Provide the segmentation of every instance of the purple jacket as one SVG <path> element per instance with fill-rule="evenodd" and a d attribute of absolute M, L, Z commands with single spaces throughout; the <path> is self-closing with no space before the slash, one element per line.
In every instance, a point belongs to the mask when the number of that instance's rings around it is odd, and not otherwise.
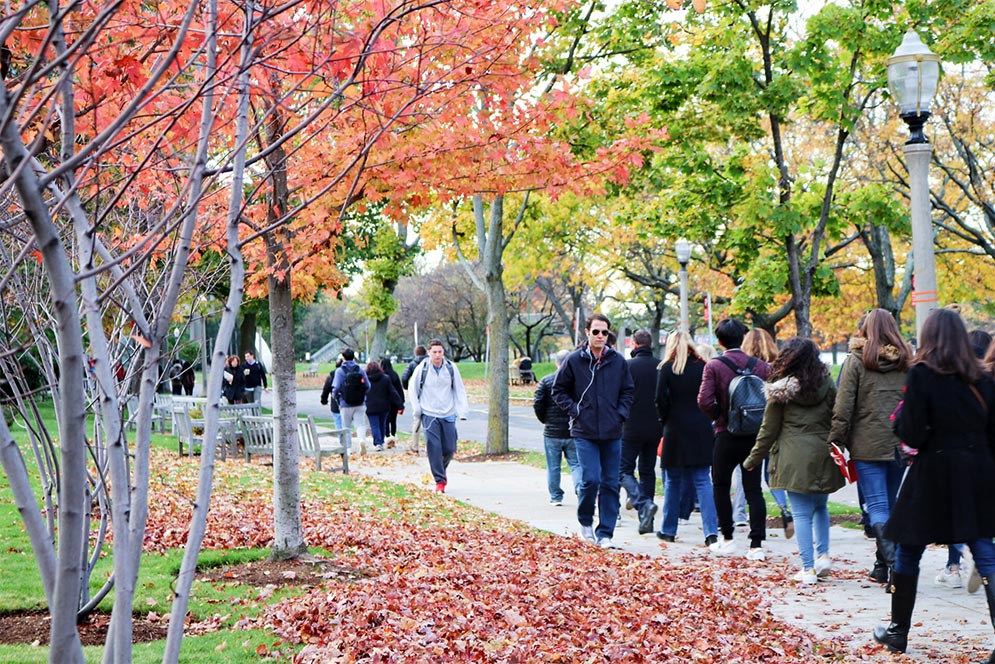
<path fill-rule="evenodd" d="M 729 404 L 728 392 L 730 383 L 737 374 L 719 359 L 715 358 L 709 361 L 705 366 L 702 380 L 697 399 L 698 408 L 713 421 L 713 426 L 717 434 L 726 431 L 727 415 Z M 750 357 L 739 348 L 726 350 L 724 356 L 742 369 L 746 366 Z M 765 381 L 768 377 L 770 368 L 768 364 L 758 358 L 754 367 L 754 373 Z"/>

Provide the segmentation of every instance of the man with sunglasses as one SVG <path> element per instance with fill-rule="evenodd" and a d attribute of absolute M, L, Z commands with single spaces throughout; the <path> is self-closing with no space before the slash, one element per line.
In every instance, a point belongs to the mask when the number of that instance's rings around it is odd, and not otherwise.
<path fill-rule="evenodd" d="M 608 343 L 610 322 L 603 314 L 592 314 L 585 323 L 586 342 L 566 357 L 556 375 L 552 389 L 552 399 L 568 416 L 571 435 L 574 439 L 581 472 L 581 481 L 578 487 L 579 503 L 577 513 L 583 538 L 604 548 L 614 548 L 613 535 L 619 512 L 619 487 L 622 425 L 629 415 L 633 399 L 634 384 L 627 363 Z M 597 502 L 599 521 L 596 532 L 593 526 L 594 509 Z"/>

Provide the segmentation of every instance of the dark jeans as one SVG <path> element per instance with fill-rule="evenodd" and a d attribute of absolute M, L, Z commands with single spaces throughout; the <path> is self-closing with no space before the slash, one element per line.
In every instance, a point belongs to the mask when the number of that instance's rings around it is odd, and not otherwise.
<path fill-rule="evenodd" d="M 619 464 L 621 449 L 621 440 L 591 440 L 580 438 L 574 438 L 581 474 L 581 482 L 578 488 L 579 503 L 577 513 L 580 526 L 592 526 L 596 504 L 598 509 L 599 521 L 596 531 L 596 538 L 612 539 L 619 512 Z"/>
<path fill-rule="evenodd" d="M 719 527 L 724 539 L 732 539 L 734 531 L 730 491 L 733 472 L 748 456 L 755 442 L 755 436 L 737 436 L 724 431 L 716 435 L 713 456 L 712 475 L 715 501 Z M 761 488 L 762 463 L 751 470 L 742 469 L 742 484 L 749 508 L 750 538 L 751 547 L 759 546 L 766 536 L 766 505 Z"/>
<path fill-rule="evenodd" d="M 995 573 L 995 545 L 991 539 L 985 538 L 972 541 L 965 543 L 971 551 L 977 571 L 983 577 L 987 577 Z M 894 569 L 895 573 L 918 576 L 920 559 L 925 549 L 925 546 L 909 546 L 899 543 L 896 548 L 896 553 Z"/>
<path fill-rule="evenodd" d="M 388 413 L 376 413 L 372 414 L 367 411 L 367 415 L 369 422 L 371 435 L 373 440 L 374 446 L 384 446 L 386 422 Z"/>
<path fill-rule="evenodd" d="M 625 490 L 632 505 L 638 510 L 645 505 L 653 502 L 655 495 L 656 475 L 655 477 L 656 451 L 659 440 L 623 440 L 621 449 L 620 470 L 620 483 Z M 637 481 L 635 475 L 637 464 L 639 476 Z"/>
<path fill-rule="evenodd" d="M 393 408 L 387 413 L 386 428 L 386 436 L 396 436 L 397 430 L 397 420 L 398 410 Z"/>

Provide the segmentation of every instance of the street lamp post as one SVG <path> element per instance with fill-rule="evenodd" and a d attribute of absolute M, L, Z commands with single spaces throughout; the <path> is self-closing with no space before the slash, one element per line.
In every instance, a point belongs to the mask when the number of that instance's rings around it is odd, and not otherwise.
<path fill-rule="evenodd" d="M 688 295 L 688 277 L 687 264 L 690 258 L 691 252 L 691 246 L 689 242 L 683 238 L 677 240 L 675 247 L 677 258 L 681 268 L 679 273 L 680 281 L 680 329 L 685 332 L 689 332 Z"/>
<path fill-rule="evenodd" d="M 889 90 L 899 106 L 900 116 L 910 128 L 910 138 L 902 148 L 907 160 L 910 182 L 910 205 L 913 242 L 913 302 L 915 306 L 917 340 L 921 332 L 922 326 L 929 313 L 938 306 L 938 300 L 929 194 L 928 169 L 932 148 L 922 128 L 930 115 L 929 108 L 936 90 L 939 77 L 939 57 L 930 51 L 914 30 L 908 30 L 895 54 L 887 60 Z"/>

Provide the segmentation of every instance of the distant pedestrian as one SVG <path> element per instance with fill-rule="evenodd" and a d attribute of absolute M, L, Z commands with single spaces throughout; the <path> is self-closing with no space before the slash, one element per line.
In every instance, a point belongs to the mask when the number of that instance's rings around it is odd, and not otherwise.
<path fill-rule="evenodd" d="M 409 381 L 415 370 L 428 356 L 428 352 L 424 346 L 419 344 L 415 346 L 413 359 L 409 362 L 405 370 L 401 376 L 401 382 L 403 390 L 410 391 L 410 385 Z M 412 430 L 411 445 L 408 451 L 416 456 L 419 452 L 420 447 L 419 442 L 421 428 L 421 422 L 419 417 L 412 417 Z"/>
<path fill-rule="evenodd" d="M 659 420 L 663 423 L 663 443 L 661 466 L 664 477 L 664 510 L 662 524 L 656 536 L 667 542 L 675 541 L 684 498 L 689 490 L 698 498 L 706 546 L 717 546 L 718 526 L 710 472 L 713 456 L 714 437 L 710 421 L 697 407 L 696 403 L 706 362 L 700 358 L 689 334 L 679 330 L 668 335 L 663 361 L 658 370 L 655 404 Z"/>
<path fill-rule="evenodd" d="M 361 455 L 366 453 L 366 435 L 367 431 L 366 402 L 366 395 L 369 388 L 369 380 L 364 370 L 355 361 L 355 352 L 350 348 L 346 348 L 342 353 L 343 361 L 342 366 L 337 369 L 333 378 L 332 395 L 338 400 L 344 428 L 351 431 L 354 423 Z"/>
<path fill-rule="evenodd" d="M 426 453 L 438 493 L 444 493 L 448 482 L 447 469 L 457 450 L 457 418 L 465 419 L 469 410 L 468 400 L 461 375 L 455 364 L 445 358 L 445 349 L 441 340 L 434 339 L 429 342 L 428 359 L 418 364 L 411 375 L 409 383 L 413 417 L 421 420 L 421 428 L 425 436 Z"/>
<path fill-rule="evenodd" d="M 371 360 L 366 366 L 366 373 L 369 380 L 369 389 L 366 396 L 366 412 L 369 423 L 373 441 L 374 449 L 381 453 L 384 449 L 388 414 L 392 408 L 396 409 L 403 406 L 403 400 L 394 387 L 390 379 L 383 371 L 379 363 Z"/>
<path fill-rule="evenodd" d="M 335 365 L 326 378 L 321 395 L 320 400 L 321 405 L 330 405 L 330 409 L 337 429 L 343 429 L 343 423 L 338 399 L 332 396 L 335 374 L 337 370 L 342 364 L 344 360 L 340 353 L 336 359 Z"/>
<path fill-rule="evenodd" d="M 267 389 L 267 373 L 265 367 L 256 359 L 254 351 L 248 349 L 244 354 L 245 362 L 243 371 L 246 393 L 247 396 L 252 394 L 252 402 L 262 404 L 262 394 L 263 390 Z"/>
<path fill-rule="evenodd" d="M 831 456 L 827 438 L 831 424 L 836 389 L 827 367 L 820 359 L 818 347 L 808 338 L 794 337 L 786 343 L 771 366 L 770 375 L 765 387 L 767 402 L 762 425 L 751 453 L 742 464 L 745 471 L 757 469 L 769 454 L 771 473 L 771 487 L 787 491 L 790 503 L 794 506 L 795 525 L 802 568 L 793 579 L 809 585 L 831 572 L 830 539 L 830 521 L 828 509 L 828 496 L 843 486 L 845 481 Z"/>
<path fill-rule="evenodd" d="M 662 429 L 655 407 L 658 359 L 654 356 L 652 348 L 652 335 L 645 329 L 635 331 L 632 337 L 634 346 L 627 363 L 633 383 L 633 397 L 629 418 L 623 423 L 620 468 L 620 482 L 638 515 L 638 533 L 643 534 L 655 532 L 654 519 L 658 508 L 654 501 L 655 496 L 657 452 Z M 639 477 L 635 476 L 637 465 Z"/>
<path fill-rule="evenodd" d="M 916 598 L 921 556 L 928 544 L 967 542 L 982 580 L 990 613 L 995 619 L 995 509 L 995 482 L 995 459 L 992 452 L 995 447 L 995 383 L 980 369 L 959 314 L 946 309 L 932 310 L 922 327 L 918 348 L 907 376 L 903 404 L 896 418 L 896 434 L 916 455 L 908 467 L 885 530 L 885 536 L 897 543 L 892 585 L 890 625 L 874 629 L 874 639 L 893 652 L 905 652 Z M 995 650 L 987 661 L 995 663 Z"/>
<path fill-rule="evenodd" d="M 547 487 L 551 505 L 562 506 L 564 493 L 561 487 L 561 469 L 563 458 L 567 461 L 576 495 L 581 479 L 575 444 L 570 432 L 568 414 L 552 401 L 552 388 L 555 377 L 555 372 L 542 378 L 537 385 L 533 402 L 534 411 L 538 420 L 544 424 L 544 443 L 547 471 Z M 562 349 L 553 358 L 557 371 L 570 352 Z"/>
<path fill-rule="evenodd" d="M 240 363 L 240 359 L 238 355 L 232 355 L 227 358 L 223 375 L 224 382 L 222 386 L 222 394 L 230 404 L 242 404 L 245 400 L 244 375 L 241 369 Z"/>
<path fill-rule="evenodd" d="M 756 417 L 757 404 L 749 403 L 750 409 L 733 411 L 737 418 L 733 424 L 729 420 L 731 400 L 730 387 L 732 381 L 747 373 L 766 381 L 770 366 L 764 361 L 749 356 L 741 350 L 741 343 L 747 331 L 745 325 L 736 319 L 726 318 L 716 326 L 716 337 L 726 353 L 706 363 L 697 402 L 699 407 L 713 422 L 715 440 L 712 473 L 714 496 L 719 525 L 724 540 L 712 549 L 718 555 L 734 555 L 739 552 L 733 539 L 734 531 L 730 493 L 731 478 L 734 470 L 748 456 L 754 445 L 759 428 L 757 420 L 762 420 L 763 406 L 759 406 L 760 418 Z M 743 472 L 743 488 L 749 505 L 750 547 L 747 557 L 752 560 L 765 560 L 762 542 L 766 539 L 766 504 L 761 489 L 761 468 Z M 743 388 L 745 394 L 752 394 L 752 385 L 738 380 L 736 392 Z"/>
<path fill-rule="evenodd" d="M 620 354 L 608 345 L 610 322 L 603 314 L 593 314 L 585 323 L 586 341 L 580 348 L 570 353 L 556 373 L 552 393 L 554 402 L 567 413 L 570 420 L 570 430 L 576 445 L 582 476 L 577 514 L 583 538 L 604 548 L 615 548 L 613 537 L 619 511 L 619 482 L 622 426 L 629 416 L 633 398 L 633 382 L 628 366 Z M 599 516 L 597 530 L 592 526 L 596 502 Z"/>
<path fill-rule="evenodd" d="M 396 407 L 392 405 L 387 417 L 385 435 L 386 442 L 388 447 L 394 447 L 397 440 L 397 415 L 403 413 L 404 405 L 404 390 L 399 376 L 393 368 L 391 359 L 385 356 L 381 358 L 380 365 L 385 374 L 389 379 L 394 388 L 400 397 L 401 401 L 400 406 Z"/>

